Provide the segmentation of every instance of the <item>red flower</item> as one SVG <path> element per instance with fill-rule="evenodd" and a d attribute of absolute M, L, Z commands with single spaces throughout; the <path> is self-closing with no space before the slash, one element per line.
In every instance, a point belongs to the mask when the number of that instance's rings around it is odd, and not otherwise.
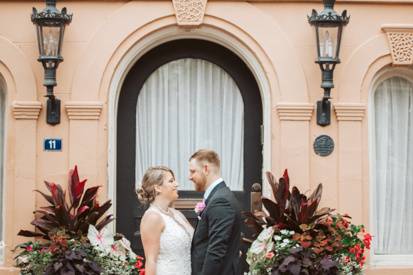
<path fill-rule="evenodd" d="M 134 265 L 136 269 L 140 269 L 143 265 L 142 261 L 138 259 L 135 264 L 136 265 Z"/>
<path fill-rule="evenodd" d="M 26 251 L 32 252 L 33 251 L 33 247 L 34 246 L 30 245 L 26 247 Z"/>
<path fill-rule="evenodd" d="M 370 248 L 372 237 L 369 233 L 365 234 L 364 237 L 363 242 L 366 248 L 369 249 L 370 249 Z"/>
<path fill-rule="evenodd" d="M 141 271 L 140 269 L 139 275 L 145 275 L 145 271 L 143 268 Z"/>

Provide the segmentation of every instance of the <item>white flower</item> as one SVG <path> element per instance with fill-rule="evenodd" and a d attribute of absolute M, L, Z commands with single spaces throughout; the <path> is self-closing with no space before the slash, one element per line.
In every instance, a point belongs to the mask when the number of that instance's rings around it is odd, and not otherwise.
<path fill-rule="evenodd" d="M 284 238 L 283 243 L 287 244 L 291 241 L 289 239 L 285 239 Z"/>
<path fill-rule="evenodd" d="M 281 236 L 277 235 L 275 235 L 274 238 L 275 241 L 279 241 L 282 240 Z"/>
<path fill-rule="evenodd" d="M 284 229 L 279 232 L 283 235 L 289 235 L 289 230 Z"/>
<path fill-rule="evenodd" d="M 19 264 L 23 263 L 24 264 L 29 262 L 29 257 L 27 255 L 24 255 L 17 257 L 17 259 L 16 259 Z"/>

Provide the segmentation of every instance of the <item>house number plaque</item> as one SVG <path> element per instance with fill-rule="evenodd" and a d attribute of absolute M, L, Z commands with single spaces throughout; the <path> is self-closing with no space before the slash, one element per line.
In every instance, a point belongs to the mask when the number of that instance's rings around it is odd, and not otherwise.
<path fill-rule="evenodd" d="M 60 139 L 44 139 L 44 143 L 43 143 L 45 152 L 46 151 L 61 151 L 62 149 L 62 140 Z"/>
<path fill-rule="evenodd" d="M 315 153 L 320 156 L 324 157 L 329 155 L 333 152 L 334 148 L 334 142 L 332 138 L 330 136 L 326 135 L 319 135 L 315 140 L 313 145 Z"/>

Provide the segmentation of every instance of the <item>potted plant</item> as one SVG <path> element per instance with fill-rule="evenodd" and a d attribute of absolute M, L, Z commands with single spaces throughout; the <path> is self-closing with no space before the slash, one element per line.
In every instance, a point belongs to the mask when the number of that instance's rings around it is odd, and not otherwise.
<path fill-rule="evenodd" d="M 322 187 L 320 183 L 315 191 L 308 197 L 300 192 L 298 188 L 294 187 L 290 190 L 290 185 L 287 169 L 277 183 L 271 171 L 266 173 L 267 179 L 273 191 L 274 201 L 264 197 L 261 199 L 266 211 L 249 212 L 244 213 L 246 217 L 245 222 L 254 232 L 250 247 L 247 253 L 247 261 L 249 265 L 249 274 L 254 275 L 277 274 L 292 274 L 296 275 L 305 274 L 317 275 L 326 274 L 358 274 L 362 273 L 366 249 L 370 249 L 371 235 L 366 232 L 363 225 L 355 225 L 351 223 L 351 217 L 347 215 L 342 215 L 327 207 L 318 209 L 322 193 Z"/>
<path fill-rule="evenodd" d="M 101 205 L 97 200 L 97 194 L 100 186 L 91 187 L 85 190 L 86 179 L 81 181 L 79 179 L 77 167 L 69 172 L 68 192 L 64 191 L 61 185 L 44 181 L 50 194 L 35 190 L 45 198 L 49 205 L 42 207 L 34 212 L 35 218 L 31 223 L 38 230 L 34 231 L 21 230 L 18 235 L 28 237 L 36 237 L 36 239 L 17 245 L 15 249 L 16 253 L 15 264 L 20 269 L 22 274 L 59 274 L 63 275 L 92 274 L 144 274 L 143 265 L 143 258 L 134 254 L 130 248 L 129 242 L 119 234 L 114 236 L 104 227 L 113 220 L 112 215 L 104 215 L 112 205 L 110 199 Z M 67 202 L 66 193 L 69 193 Z"/>

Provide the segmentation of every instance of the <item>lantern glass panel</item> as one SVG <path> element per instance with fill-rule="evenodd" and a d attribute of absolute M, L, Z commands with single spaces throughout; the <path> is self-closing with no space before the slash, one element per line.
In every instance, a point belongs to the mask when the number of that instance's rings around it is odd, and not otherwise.
<path fill-rule="evenodd" d="M 338 43 L 337 45 L 338 37 L 338 27 L 329 27 L 321 26 L 318 28 L 319 54 L 319 58 L 324 59 L 333 59 L 337 58 L 337 49 Z"/>
<path fill-rule="evenodd" d="M 43 52 L 40 54 L 43 56 L 53 57 L 57 57 L 59 56 L 60 28 L 59 26 L 43 26 L 42 29 L 43 48 Z"/>
<path fill-rule="evenodd" d="M 57 57 L 59 54 L 59 46 L 60 32 L 60 28 L 58 27 L 40 26 L 38 29 L 40 35 L 39 38 L 39 44 L 40 56 L 47 57 Z"/>

